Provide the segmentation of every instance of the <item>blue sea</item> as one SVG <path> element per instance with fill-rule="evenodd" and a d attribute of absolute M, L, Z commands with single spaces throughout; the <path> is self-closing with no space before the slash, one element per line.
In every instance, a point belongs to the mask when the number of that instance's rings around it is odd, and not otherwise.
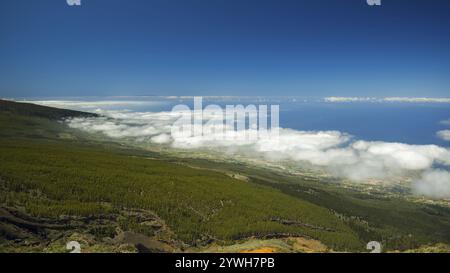
<path fill-rule="evenodd" d="M 433 104 L 419 105 L 406 103 L 402 104 L 374 103 L 329 103 L 309 104 L 305 104 L 281 106 L 280 119 L 281 126 L 300 130 L 336 130 L 349 133 L 359 139 L 370 141 L 375 141 L 398 142 L 410 144 L 436 144 L 442 146 L 446 146 L 450 143 L 440 139 L 436 136 L 436 132 L 442 130 L 449 129 L 450 126 L 446 126 L 440 122 L 449 119 L 450 115 L 450 105 L 439 105 Z"/>
<path fill-rule="evenodd" d="M 351 134 L 357 139 L 372 141 L 399 142 L 409 144 L 434 144 L 442 146 L 449 146 L 450 142 L 437 138 L 436 131 L 450 129 L 449 125 L 442 124 L 442 121 L 450 119 L 450 104 L 446 103 L 373 103 L 355 102 L 349 103 L 305 102 L 297 102 L 278 100 L 254 101 L 250 99 L 230 100 L 225 101 L 204 100 L 203 105 L 212 104 L 217 104 L 223 107 L 227 104 L 241 104 L 245 105 L 252 104 L 280 104 L 280 126 L 286 128 L 317 131 L 322 130 L 335 130 Z M 193 108 L 191 100 L 184 100 L 176 103 L 171 102 L 149 108 L 133 109 L 140 111 L 170 111 L 173 105 L 180 103 L 186 104 Z"/>
<path fill-rule="evenodd" d="M 210 104 L 216 104 L 222 106 L 233 104 L 247 105 L 252 104 L 259 105 L 264 104 L 268 105 L 275 104 L 280 105 L 280 126 L 286 128 L 317 131 L 322 130 L 335 130 L 351 134 L 357 139 L 372 141 L 399 142 L 409 144 L 434 144 L 447 147 L 450 143 L 436 137 L 436 131 L 450 129 L 450 125 L 446 125 L 441 122 L 450 119 L 450 103 L 413 103 L 405 102 L 401 103 L 383 102 L 328 102 L 317 100 L 262 98 L 227 97 L 218 99 L 208 98 L 203 98 L 203 107 Z M 133 111 L 146 112 L 170 111 L 174 105 L 185 104 L 193 109 L 193 98 L 175 98 L 169 99 L 157 97 L 116 97 L 114 98 L 83 98 L 82 101 L 111 101 L 115 100 L 149 102 L 148 104 L 123 106 L 119 105 L 109 106 L 100 106 L 99 108 L 112 110 L 121 110 L 125 109 Z M 66 98 L 59 98 L 56 100 L 70 100 Z M 69 99 L 79 101 L 81 99 Z"/>

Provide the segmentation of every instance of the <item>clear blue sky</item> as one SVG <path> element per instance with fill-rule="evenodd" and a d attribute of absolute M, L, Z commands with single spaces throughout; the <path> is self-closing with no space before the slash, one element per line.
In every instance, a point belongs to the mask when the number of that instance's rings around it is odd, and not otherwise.
<path fill-rule="evenodd" d="M 82 0 L 82 7 L 69 7 L 64 0 L 0 0 L 0 97 L 80 96 L 145 95 L 262 95 L 311 96 L 450 96 L 450 0 L 382 0 L 381 7 L 369 7 L 364 0 L 175 0 Z"/>

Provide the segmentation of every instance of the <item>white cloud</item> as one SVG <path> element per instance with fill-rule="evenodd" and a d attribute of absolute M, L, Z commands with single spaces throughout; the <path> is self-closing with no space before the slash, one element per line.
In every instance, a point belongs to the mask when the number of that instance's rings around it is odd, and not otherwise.
<path fill-rule="evenodd" d="M 450 98 L 429 98 L 423 97 L 419 98 L 409 97 L 388 97 L 383 99 L 385 100 L 383 101 L 390 102 L 399 102 L 418 103 L 450 103 Z"/>
<path fill-rule="evenodd" d="M 323 99 L 327 102 L 375 102 L 379 101 L 379 99 L 370 97 L 327 97 Z"/>
<path fill-rule="evenodd" d="M 157 105 L 161 103 L 157 101 L 144 100 L 140 101 L 124 100 L 115 100 L 93 101 L 72 101 L 66 100 L 68 101 L 60 100 L 35 100 L 31 101 L 18 101 L 21 102 L 31 103 L 35 104 L 52 107 L 76 110 L 82 110 L 86 111 L 91 110 L 95 110 L 99 108 L 105 109 L 108 108 L 129 107 L 150 106 Z"/>
<path fill-rule="evenodd" d="M 445 198 L 450 198 L 450 172 L 443 170 L 436 169 L 438 170 L 429 170 L 423 173 L 422 177 L 418 180 L 413 183 L 413 190 L 418 194 L 423 195 L 429 197 L 440 199 Z"/>
<path fill-rule="evenodd" d="M 158 113 L 144 112 L 116 111 L 97 110 L 95 112 L 102 115 L 101 117 L 79 118 L 75 118 L 67 120 L 70 127 L 85 130 L 94 133 L 102 133 L 110 137 L 117 138 L 139 138 L 138 140 L 143 141 L 160 134 L 170 132 L 170 126 L 177 116 L 169 112 L 162 112 Z M 157 138 L 156 141 L 161 141 L 161 138 Z"/>
<path fill-rule="evenodd" d="M 326 102 L 373 102 L 384 103 L 388 102 L 405 103 L 450 103 L 450 98 L 438 98 L 416 97 L 386 97 L 382 98 L 366 97 L 327 97 L 323 99 Z"/>
<path fill-rule="evenodd" d="M 450 119 L 446 119 L 448 120 L 442 120 L 440 123 L 440 124 L 445 125 L 450 125 Z"/>
<path fill-rule="evenodd" d="M 441 138 L 441 139 L 446 141 L 450 141 L 450 130 L 441 130 L 436 133 L 439 138 Z"/>
<path fill-rule="evenodd" d="M 171 137 L 167 134 L 162 134 L 155 136 L 151 138 L 151 141 L 154 143 L 161 144 L 170 143 L 171 141 Z"/>

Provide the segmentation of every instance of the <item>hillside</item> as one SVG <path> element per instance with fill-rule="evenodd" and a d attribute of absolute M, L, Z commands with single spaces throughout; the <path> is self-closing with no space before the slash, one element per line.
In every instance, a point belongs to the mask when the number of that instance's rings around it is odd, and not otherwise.
<path fill-rule="evenodd" d="M 56 116 L 67 117 L 78 112 L 51 109 L 46 107 L 37 107 L 27 112 L 23 104 L 7 103 L 8 107 L 0 111 L 0 156 L 1 208 L 0 212 L 3 249 L 10 251 L 19 246 L 26 251 L 48 250 L 48 245 L 60 245 L 56 250 L 63 251 L 62 238 L 68 238 L 74 234 L 81 234 L 94 245 L 116 250 L 124 244 L 149 250 L 154 243 L 156 250 L 181 251 L 186 248 L 204 246 L 210 243 L 229 244 L 237 240 L 253 237 L 263 238 L 267 237 L 300 236 L 318 239 L 334 249 L 349 250 L 360 249 L 363 245 L 352 230 L 328 210 L 303 200 L 286 195 L 272 188 L 232 178 L 220 172 L 194 169 L 163 158 L 109 143 L 99 143 L 91 141 L 54 120 Z M 287 224 L 275 219 L 286 219 L 295 224 Z"/>
<path fill-rule="evenodd" d="M 73 117 L 87 117 L 98 116 L 95 114 L 89 113 L 71 110 L 62 109 L 47 107 L 29 103 L 20 103 L 12 101 L 4 100 L 0 100 L 0 111 L 3 114 L 7 114 L 24 116 L 33 117 L 38 117 L 45 118 L 51 120 L 60 120 L 64 118 Z"/>
<path fill-rule="evenodd" d="M 389 250 L 428 249 L 421 247 L 441 243 L 450 243 L 450 209 L 433 205 L 416 204 L 400 198 L 367 195 L 314 179 L 283 174 L 244 165 L 220 163 L 197 159 L 182 159 L 147 151 L 108 140 L 100 141 L 84 133 L 69 128 L 60 120 L 72 116 L 86 116 L 91 114 L 19 103 L 0 101 L 0 252 L 64 252 L 66 243 L 74 239 L 81 243 L 85 252 L 139 252 L 254 251 L 351 251 L 364 252 L 367 241 L 378 240 Z"/>

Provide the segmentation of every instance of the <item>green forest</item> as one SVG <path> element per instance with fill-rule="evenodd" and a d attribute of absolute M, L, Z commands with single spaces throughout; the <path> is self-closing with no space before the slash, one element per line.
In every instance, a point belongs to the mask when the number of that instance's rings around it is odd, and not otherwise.
<path fill-rule="evenodd" d="M 405 250 L 438 243 L 450 243 L 450 208 L 412 203 L 401 199 L 375 199 L 323 183 L 307 181 L 299 177 L 277 174 L 238 164 L 219 165 L 208 161 L 179 159 L 113 142 L 95 140 L 86 134 L 69 128 L 62 122 L 63 118 L 93 115 L 86 113 L 4 101 L 0 102 L 0 252 L 22 251 L 27 252 L 52 251 L 51 245 L 75 234 L 84 234 L 100 245 L 114 245 L 119 232 L 129 231 L 136 236 L 130 239 L 139 251 L 138 234 L 170 247 L 168 251 L 183 251 L 194 247 L 199 248 L 212 244 L 229 245 L 251 238 L 304 237 L 320 241 L 331 250 L 364 252 L 367 241 L 380 240 L 389 250 Z M 244 181 L 226 174 L 230 172 L 240 173 L 250 178 Z M 111 247 L 98 250 L 111 251 Z M 58 246 L 55 251 L 64 251 Z M 316 194 L 308 194 L 312 189 Z"/>

